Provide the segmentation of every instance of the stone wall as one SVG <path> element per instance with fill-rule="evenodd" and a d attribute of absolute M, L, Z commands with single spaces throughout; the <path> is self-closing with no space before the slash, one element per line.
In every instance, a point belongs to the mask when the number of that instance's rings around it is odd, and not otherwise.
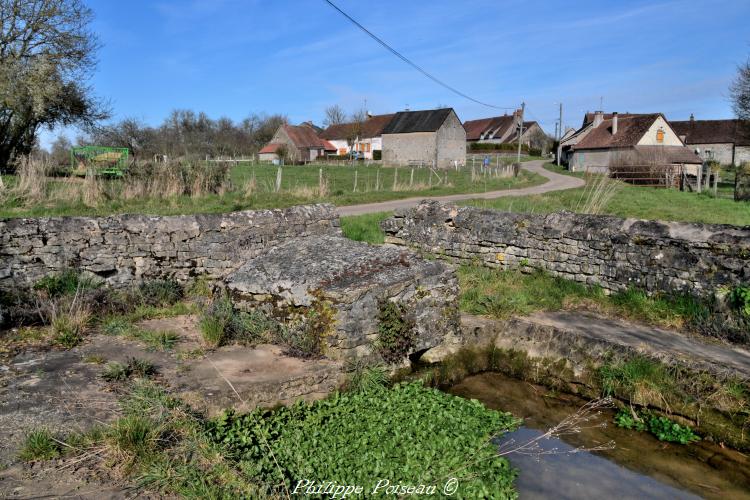
<path fill-rule="evenodd" d="M 382 223 L 388 243 L 411 246 L 456 260 L 468 262 L 476 260 L 491 267 L 541 269 L 565 278 L 590 284 L 597 284 L 610 291 L 622 290 L 632 285 L 651 291 L 684 292 L 699 295 L 709 294 L 722 284 L 750 283 L 750 227 L 652 221 L 568 213 L 543 215 L 512 213 L 469 207 L 424 202 L 416 208 L 399 212 Z"/>
<path fill-rule="evenodd" d="M 390 164 L 401 165 L 406 164 L 411 161 L 422 161 L 426 165 L 432 165 L 437 157 L 437 142 L 436 133 L 432 132 L 412 132 L 414 133 L 390 134 L 383 134 L 382 139 L 382 160 L 384 164 Z"/>
<path fill-rule="evenodd" d="M 67 267 L 73 267 L 96 274 L 114 286 L 123 286 L 142 279 L 170 275 L 179 280 L 185 280 L 192 276 L 205 275 L 214 278 L 222 277 L 259 253 L 262 249 L 293 237 L 340 234 L 339 221 L 332 205 L 310 205 L 285 209 L 179 216 L 120 215 L 105 217 L 68 217 L 0 219 L 0 289 L 29 286 L 42 277 Z"/>

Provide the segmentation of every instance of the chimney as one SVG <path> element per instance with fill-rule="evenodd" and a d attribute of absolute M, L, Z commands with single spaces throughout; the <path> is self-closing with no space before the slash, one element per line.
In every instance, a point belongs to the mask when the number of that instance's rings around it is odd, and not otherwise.
<path fill-rule="evenodd" d="M 694 115 L 692 112 L 689 119 L 692 122 L 696 121 L 695 120 Z"/>
<path fill-rule="evenodd" d="M 593 126 L 593 127 L 597 127 L 602 123 L 603 119 L 603 112 L 601 111 L 596 111 L 594 115 Z"/>
<path fill-rule="evenodd" d="M 618 134 L 617 133 L 618 129 L 618 114 L 617 112 L 613 112 L 612 117 L 612 135 Z"/>

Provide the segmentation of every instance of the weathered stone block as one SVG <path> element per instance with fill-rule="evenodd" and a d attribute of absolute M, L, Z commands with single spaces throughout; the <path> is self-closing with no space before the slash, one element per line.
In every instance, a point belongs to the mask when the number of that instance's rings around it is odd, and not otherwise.
<path fill-rule="evenodd" d="M 423 259 L 414 253 L 401 248 L 369 245 L 334 236 L 292 239 L 269 249 L 225 277 L 224 282 L 237 307 L 244 310 L 265 307 L 281 317 L 301 315 L 321 304 L 334 309 L 333 319 L 326 333 L 328 356 L 335 359 L 377 358 L 378 316 L 383 301 L 392 301 L 404 306 L 404 319 L 414 326 L 415 340 L 407 354 L 414 354 L 442 344 L 458 343 L 459 339 L 458 282 L 454 269 L 443 261 Z"/>

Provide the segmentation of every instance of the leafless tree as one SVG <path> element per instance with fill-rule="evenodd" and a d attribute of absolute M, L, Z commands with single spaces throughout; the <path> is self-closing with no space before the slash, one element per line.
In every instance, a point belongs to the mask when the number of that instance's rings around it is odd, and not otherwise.
<path fill-rule="evenodd" d="M 730 98 L 733 110 L 738 118 L 745 120 L 750 120 L 750 59 L 744 63 L 738 66 L 738 73 L 736 77 L 733 81 L 730 87 Z"/>
<path fill-rule="evenodd" d="M 332 125 L 336 125 L 341 124 L 346 122 L 346 114 L 342 108 L 338 104 L 334 104 L 336 105 L 328 106 L 325 110 L 325 117 L 323 121 L 323 126 L 328 127 Z"/>

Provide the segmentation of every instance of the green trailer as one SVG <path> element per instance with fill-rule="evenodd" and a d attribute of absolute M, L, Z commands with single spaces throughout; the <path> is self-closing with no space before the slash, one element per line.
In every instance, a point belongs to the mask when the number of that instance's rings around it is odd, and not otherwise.
<path fill-rule="evenodd" d="M 97 175 L 119 177 L 123 176 L 127 168 L 128 162 L 129 152 L 128 148 L 119 148 L 96 146 L 83 146 L 71 148 L 71 166 L 74 175 L 86 175 L 91 168 Z"/>

